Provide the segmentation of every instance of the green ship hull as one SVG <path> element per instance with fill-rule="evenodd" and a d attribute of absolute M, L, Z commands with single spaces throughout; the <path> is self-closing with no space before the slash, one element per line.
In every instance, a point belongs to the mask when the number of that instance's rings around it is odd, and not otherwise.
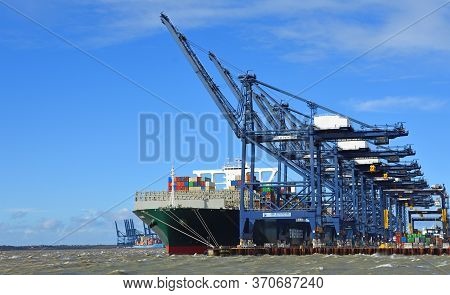
<path fill-rule="evenodd" d="M 142 220 L 154 231 L 155 231 L 166 246 L 168 254 L 202 254 L 207 250 L 209 245 L 216 246 L 235 246 L 239 244 L 239 210 L 235 209 L 213 209 L 181 208 L 159 208 L 155 209 L 146 209 L 132 211 Z"/>

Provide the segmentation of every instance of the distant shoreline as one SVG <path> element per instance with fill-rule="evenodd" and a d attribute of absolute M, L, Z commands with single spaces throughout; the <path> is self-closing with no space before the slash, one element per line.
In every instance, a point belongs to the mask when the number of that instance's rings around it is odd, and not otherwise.
<path fill-rule="evenodd" d="M 5 251 L 26 250 L 63 250 L 84 249 L 104 249 L 123 248 L 123 246 L 111 245 L 53 245 L 55 246 L 49 245 L 45 245 L 23 246 L 11 246 L 3 245 L 1 246 L 0 247 L 0 251 Z"/>

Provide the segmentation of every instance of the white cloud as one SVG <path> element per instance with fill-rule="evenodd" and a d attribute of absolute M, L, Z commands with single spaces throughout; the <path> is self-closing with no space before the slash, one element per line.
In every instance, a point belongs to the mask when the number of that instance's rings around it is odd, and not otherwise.
<path fill-rule="evenodd" d="M 270 39 L 296 51 L 311 51 L 311 49 L 327 51 L 361 52 L 372 47 L 422 17 L 430 11 L 444 3 L 438 0 L 423 2 L 375 0 L 362 3 L 358 1 L 294 1 L 290 0 L 274 1 L 179 1 L 135 1 L 125 3 L 121 1 L 109 0 L 100 0 L 95 3 L 107 11 L 99 32 L 100 36 L 93 36 L 105 42 L 120 42 L 150 34 L 163 29 L 159 19 L 160 10 L 166 12 L 173 21 L 184 30 L 192 28 L 219 25 L 235 26 L 251 38 L 255 35 L 266 35 Z M 450 51 L 450 38 L 446 37 L 450 28 L 449 6 L 445 7 L 388 42 L 379 50 L 384 54 L 391 54 L 397 52 L 418 52 L 426 50 Z"/>
<path fill-rule="evenodd" d="M 325 11 L 342 12 L 355 9 L 360 6 L 356 0 L 345 4 L 337 1 L 322 0 L 318 1 L 302 1 L 282 0 L 274 2 L 269 0 L 263 1 L 231 1 L 223 0 L 206 2 L 197 0 L 181 1 L 170 1 L 144 0 L 128 2 L 109 0 L 94 0 L 90 5 L 94 3 L 102 8 L 97 33 L 90 41 L 103 45 L 125 41 L 145 36 L 164 30 L 159 17 L 161 11 L 166 13 L 176 25 L 184 31 L 192 28 L 209 27 L 219 25 L 224 25 L 237 28 L 251 39 L 253 34 L 270 34 L 270 38 L 277 37 L 286 38 L 295 36 L 290 36 L 297 28 L 289 21 L 301 19 L 304 24 L 312 21 L 316 18 L 304 19 L 303 17 L 312 13 Z M 261 29 L 262 24 L 268 24 L 268 33 Z M 283 36 L 282 32 L 287 35 Z"/>
<path fill-rule="evenodd" d="M 44 219 L 38 224 L 36 228 L 37 230 L 50 231 L 56 231 L 54 232 L 60 231 L 63 227 L 64 226 L 62 221 L 59 220 L 54 218 L 48 218 Z"/>
<path fill-rule="evenodd" d="M 327 55 L 335 55 L 341 53 L 347 53 L 353 55 L 361 54 L 379 44 L 416 21 L 435 8 L 441 5 L 443 1 L 429 1 L 425 3 L 398 1 L 370 1 L 350 9 L 337 12 L 329 10 L 322 10 L 312 11 L 311 15 L 303 15 L 296 19 L 292 19 L 273 25 L 269 31 L 274 36 L 274 41 L 283 44 L 288 44 L 290 48 L 309 51 L 313 49 L 319 53 L 327 53 Z M 407 55 L 435 52 L 450 52 L 450 40 L 447 36 L 450 29 L 450 20 L 449 16 L 450 4 L 437 12 L 421 21 L 385 43 L 370 53 L 370 57 L 409 56 Z"/>
<path fill-rule="evenodd" d="M 98 226 L 102 226 L 106 224 L 111 224 L 116 220 L 121 220 L 131 218 L 135 215 L 127 208 L 123 208 L 113 211 L 106 211 L 94 210 L 90 209 L 85 211 L 79 215 L 71 217 L 71 227 L 78 227 L 88 223 L 87 227 Z"/>
<path fill-rule="evenodd" d="M 127 208 L 121 208 L 113 211 L 105 211 L 90 209 L 84 210 L 81 214 L 71 217 L 69 221 L 65 227 L 63 232 L 60 234 L 60 238 L 63 238 L 62 243 L 67 240 L 74 236 L 81 234 L 88 233 L 93 233 L 97 232 L 100 233 L 111 232 L 111 236 L 115 236 L 114 225 L 114 221 L 117 221 L 120 225 L 123 221 L 121 220 L 133 218 L 136 220 L 136 216 Z M 67 233 L 70 235 L 66 237 Z"/>
<path fill-rule="evenodd" d="M 397 1 L 379 0 L 360 1 L 350 0 L 345 2 L 334 0 L 299 1 L 293 0 L 232 1 L 224 0 L 209 1 L 191 0 L 182 1 L 172 0 L 138 0 L 130 1 L 108 0 L 56 1 L 47 0 L 40 4 L 44 9 L 36 9 L 34 1 L 24 0 L 20 7 L 51 27 L 62 28 L 71 32 L 76 41 L 95 46 L 106 46 L 148 36 L 164 30 L 159 17 L 160 12 L 164 12 L 184 31 L 194 28 L 222 25 L 235 28 L 249 41 L 258 39 L 272 42 L 285 50 L 284 56 L 300 57 L 295 59 L 303 61 L 303 56 L 310 56 L 312 51 L 319 51 L 330 54 L 338 52 L 359 53 L 372 47 L 422 17 L 427 13 L 446 2 L 442 0 L 416 1 L 401 0 Z M 377 49 L 378 54 L 412 53 L 427 51 L 450 51 L 450 40 L 447 36 L 450 29 L 450 4 Z"/>
<path fill-rule="evenodd" d="M 399 110 L 410 110 L 429 111 L 433 111 L 438 109 L 446 105 L 446 101 L 431 98 L 419 97 L 404 97 L 389 96 L 379 99 L 375 99 L 358 102 L 353 103 L 356 110 L 360 111 L 373 112 L 395 112 Z"/>
<path fill-rule="evenodd" d="M 11 208 L 13 209 L 8 209 L 9 212 L 11 212 L 11 218 L 14 219 L 21 219 L 26 217 L 32 213 L 40 212 L 40 210 L 33 208 Z"/>
<path fill-rule="evenodd" d="M 136 216 L 127 208 L 122 208 L 116 211 L 108 212 L 106 215 L 107 220 L 110 221 L 128 219 Z"/>
<path fill-rule="evenodd" d="M 26 235 L 24 236 L 31 236 L 37 234 L 37 231 L 32 229 L 27 228 L 28 229 L 26 229 L 22 232 Z"/>
<path fill-rule="evenodd" d="M 0 238 L 0 244 L 30 245 L 33 244 L 50 244 L 56 241 L 60 244 L 69 243 L 81 244 L 86 243 L 104 243 L 109 240 L 111 243 L 115 238 L 115 234 L 114 221 L 118 221 L 119 226 L 123 229 L 123 224 L 122 220 L 132 218 L 135 220 L 135 225 L 138 230 L 142 230 L 142 225 L 138 223 L 135 215 L 127 208 L 122 208 L 107 212 L 89 209 L 84 211 L 77 215 L 68 218 L 67 220 L 50 216 L 41 218 L 36 220 L 26 218 L 9 222 L 0 222 L 0 232 L 5 233 Z M 36 209 L 5 209 L 10 212 L 32 212 Z M 92 238 L 97 235 L 100 237 L 98 241 Z"/>

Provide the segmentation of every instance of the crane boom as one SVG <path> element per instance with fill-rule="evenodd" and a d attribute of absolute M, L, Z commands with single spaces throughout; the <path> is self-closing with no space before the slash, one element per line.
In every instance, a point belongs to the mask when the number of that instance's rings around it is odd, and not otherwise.
<path fill-rule="evenodd" d="M 187 38 L 182 33 L 178 31 L 167 16 L 161 13 L 161 22 L 165 25 L 191 65 L 194 71 L 197 75 L 204 86 L 207 90 L 217 106 L 222 113 L 237 137 L 241 136 L 240 130 L 236 116 L 236 111 L 225 97 L 206 70 L 187 41 Z"/>
<path fill-rule="evenodd" d="M 309 105 L 323 110 L 330 113 L 344 117 L 348 118 L 351 121 L 363 127 L 368 128 L 373 128 L 375 127 L 365 123 L 350 117 L 344 115 L 340 113 L 311 101 L 303 98 L 299 96 L 283 90 L 261 81 L 258 80 L 254 83 L 264 86 L 288 96 L 301 101 Z"/>
<path fill-rule="evenodd" d="M 208 55 L 210 59 L 214 64 L 225 81 L 229 87 L 232 91 L 234 95 L 237 99 L 240 102 L 245 100 L 244 96 L 235 82 L 232 77 L 229 71 L 223 66 L 215 55 L 211 52 L 210 51 Z"/>

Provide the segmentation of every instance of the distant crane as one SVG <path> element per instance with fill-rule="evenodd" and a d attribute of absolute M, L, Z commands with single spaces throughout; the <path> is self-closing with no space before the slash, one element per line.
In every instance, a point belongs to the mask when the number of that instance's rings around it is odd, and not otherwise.
<path fill-rule="evenodd" d="M 145 223 L 143 223 L 143 227 L 144 231 L 143 233 L 138 230 L 134 227 L 134 223 L 133 219 L 126 219 L 124 220 L 125 232 L 121 231 L 118 226 L 117 221 L 115 221 L 115 225 L 117 237 L 117 245 L 120 246 L 130 246 L 135 245 L 136 241 L 142 236 L 147 236 L 151 235 L 151 231 Z"/>

